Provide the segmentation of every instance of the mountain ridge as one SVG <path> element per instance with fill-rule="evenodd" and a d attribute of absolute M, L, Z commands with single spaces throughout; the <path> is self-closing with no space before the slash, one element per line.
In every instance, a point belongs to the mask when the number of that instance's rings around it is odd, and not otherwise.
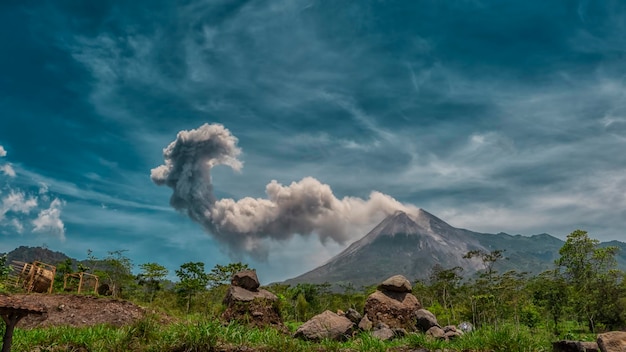
<path fill-rule="evenodd" d="M 375 284 L 392 275 L 401 274 L 413 281 L 427 279 L 434 264 L 446 268 L 458 266 L 464 268 L 463 276 L 468 276 L 483 268 L 482 262 L 478 258 L 468 259 L 462 257 L 473 249 L 488 252 L 502 249 L 507 260 L 498 261 L 494 268 L 502 272 L 512 270 L 534 274 L 553 268 L 554 262 L 559 256 L 559 250 L 565 242 L 551 235 L 544 233 L 530 236 L 481 233 L 454 227 L 422 208 L 414 212 L 397 211 L 384 219 L 368 233 L 322 265 L 283 282 L 287 284 L 310 283 L 350 284 L 365 286 Z M 611 241 L 617 243 L 621 250 L 616 259 L 620 268 L 626 269 L 626 243 Z"/>

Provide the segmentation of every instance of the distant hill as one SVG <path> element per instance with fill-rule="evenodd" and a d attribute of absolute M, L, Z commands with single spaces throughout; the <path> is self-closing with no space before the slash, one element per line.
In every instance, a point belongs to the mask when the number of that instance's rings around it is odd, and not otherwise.
<path fill-rule="evenodd" d="M 536 274 L 554 267 L 554 261 L 559 258 L 559 251 L 565 242 L 546 233 L 532 236 L 510 235 L 504 233 L 488 234 L 455 228 L 433 215 L 421 209 L 415 215 L 399 211 L 389 216 L 362 238 L 321 266 L 297 277 L 284 281 L 288 284 L 307 283 L 320 283 L 343 284 L 349 282 L 358 287 L 375 284 L 394 274 L 402 274 L 412 281 L 418 279 L 427 279 L 434 265 L 439 265 L 444 268 L 462 267 L 464 276 L 468 276 L 483 268 L 482 263 L 477 259 L 464 259 L 463 257 L 469 250 L 481 250 L 487 252 L 495 250 L 504 250 L 504 256 L 508 259 L 499 261 L 493 268 L 502 272 L 512 270 Z M 622 249 L 617 257 L 619 268 L 626 270 L 626 243 L 614 241 L 601 245 L 615 245 Z"/>
<path fill-rule="evenodd" d="M 7 253 L 7 258 L 8 262 L 15 261 L 28 262 L 39 261 L 48 264 L 55 265 L 68 259 L 72 259 L 68 257 L 68 256 L 61 252 L 49 250 L 50 249 L 39 247 L 33 247 L 21 246 Z"/>

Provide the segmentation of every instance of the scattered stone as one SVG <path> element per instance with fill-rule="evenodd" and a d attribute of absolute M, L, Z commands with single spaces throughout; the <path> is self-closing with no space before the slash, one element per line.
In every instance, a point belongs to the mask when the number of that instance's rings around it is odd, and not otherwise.
<path fill-rule="evenodd" d="M 360 322 L 358 324 L 358 328 L 364 331 L 368 331 L 372 330 L 373 324 L 368 318 L 367 315 L 364 315 Z"/>
<path fill-rule="evenodd" d="M 387 341 L 393 339 L 395 336 L 394 331 L 384 324 L 380 324 L 380 326 L 376 328 L 371 332 L 372 336 L 377 338 L 383 341 Z"/>
<path fill-rule="evenodd" d="M 432 327 L 426 331 L 426 335 L 429 336 L 439 339 L 445 339 L 445 332 L 441 328 L 437 326 L 434 326 Z"/>
<path fill-rule="evenodd" d="M 626 331 L 613 331 L 605 333 L 599 334 L 597 338 L 597 343 L 601 352 L 622 352 L 626 351 Z"/>
<path fill-rule="evenodd" d="M 401 292 L 408 293 L 412 292 L 412 287 L 410 283 L 404 276 L 400 275 L 396 275 L 387 279 L 381 283 L 378 287 L 379 290 L 384 291 Z"/>
<path fill-rule="evenodd" d="M 414 331 L 416 328 L 416 311 L 422 307 L 416 297 L 410 293 L 405 292 L 385 291 L 376 291 L 367 298 L 365 306 L 365 314 L 372 323 L 376 325 L 381 322 L 386 324 L 391 328 L 403 328 L 409 331 Z"/>
<path fill-rule="evenodd" d="M 462 336 L 462 332 L 458 331 L 445 331 L 444 334 L 444 339 L 447 340 L 452 340 Z"/>
<path fill-rule="evenodd" d="M 359 324 L 362 318 L 361 314 L 359 312 L 352 308 L 351 308 L 345 313 L 345 317 L 352 321 L 355 324 Z"/>
<path fill-rule="evenodd" d="M 463 322 L 458 325 L 458 329 L 465 333 L 473 331 L 473 326 L 471 323 L 467 322 Z"/>
<path fill-rule="evenodd" d="M 260 286 L 260 282 L 259 281 L 255 270 L 245 270 L 235 273 L 231 280 L 231 285 L 243 288 L 250 291 L 257 291 Z"/>
<path fill-rule="evenodd" d="M 405 329 L 399 328 L 394 328 L 396 329 L 392 329 L 395 335 L 395 336 L 400 337 L 404 337 L 408 335 L 408 333 Z"/>
<path fill-rule="evenodd" d="M 423 332 L 427 331 L 434 326 L 439 327 L 441 326 L 438 323 L 435 315 L 431 312 L 425 309 L 419 309 L 416 313 L 416 325 L 419 330 Z"/>
<path fill-rule="evenodd" d="M 347 318 L 327 310 L 322 313 L 315 316 L 298 328 L 293 336 L 307 340 L 318 341 L 326 338 L 339 341 L 346 340 L 351 335 L 354 324 Z"/>
<path fill-rule="evenodd" d="M 557 341 L 552 343 L 553 348 L 553 352 L 598 352 L 598 344 L 594 342 L 587 342 L 566 340 Z"/>

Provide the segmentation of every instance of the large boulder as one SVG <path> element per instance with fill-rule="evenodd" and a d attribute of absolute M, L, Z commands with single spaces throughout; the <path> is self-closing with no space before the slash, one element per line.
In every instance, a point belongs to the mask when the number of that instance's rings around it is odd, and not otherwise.
<path fill-rule="evenodd" d="M 257 327 L 273 326 L 281 330 L 285 329 L 279 309 L 278 299 L 276 295 L 264 289 L 259 289 L 256 291 L 251 291 L 239 286 L 230 286 L 223 303 L 227 306 L 225 310 L 222 314 L 222 319 L 228 322 L 235 321 Z"/>
<path fill-rule="evenodd" d="M 622 352 L 626 351 L 626 331 L 612 331 L 605 333 L 599 334 L 597 338 L 597 343 L 600 351 L 605 352 Z"/>
<path fill-rule="evenodd" d="M 400 275 L 396 275 L 387 279 L 381 283 L 377 288 L 382 291 L 403 292 L 407 293 L 412 292 L 412 287 L 409 281 L 404 276 Z"/>
<path fill-rule="evenodd" d="M 322 313 L 315 316 L 306 322 L 297 329 L 293 336 L 307 340 L 318 341 L 326 338 L 339 341 L 345 340 L 350 337 L 354 326 L 354 323 L 344 316 L 341 316 L 331 311 L 327 310 Z"/>
<path fill-rule="evenodd" d="M 431 328 L 435 326 L 440 327 L 438 323 L 435 315 L 429 311 L 425 309 L 419 309 L 416 313 L 416 326 L 420 331 L 425 332 Z"/>
<path fill-rule="evenodd" d="M 416 327 L 416 315 L 421 306 L 419 302 L 415 296 L 408 292 L 382 291 L 378 290 L 373 293 L 367 298 L 364 311 L 369 320 L 376 326 L 380 323 L 384 323 L 391 328 L 403 328 L 409 331 L 415 331 Z"/>
<path fill-rule="evenodd" d="M 245 270 L 238 272 L 232 276 L 231 281 L 231 285 L 243 288 L 250 291 L 257 291 L 260 286 L 260 282 L 259 281 L 255 270 Z"/>

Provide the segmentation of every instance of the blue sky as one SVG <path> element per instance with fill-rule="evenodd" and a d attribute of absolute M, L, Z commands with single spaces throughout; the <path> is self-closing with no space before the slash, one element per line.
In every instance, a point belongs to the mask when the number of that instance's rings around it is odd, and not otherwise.
<path fill-rule="evenodd" d="M 206 123 L 223 125 L 237 142 L 240 171 L 219 165 L 210 171 L 216 199 L 266 198 L 266 186 L 274 180 L 285 187 L 309 176 L 329 187 L 337 199 L 367 199 L 374 190 L 403 203 L 425 209 L 455 226 L 482 232 L 532 235 L 545 232 L 561 238 L 579 228 L 602 240 L 626 240 L 626 3 L 619 1 L 325 1 L 308 0 L 238 1 L 6 1 L 0 3 L 0 147 L 0 253 L 22 245 L 44 245 L 82 260 L 90 248 L 97 257 L 121 249 L 138 264 L 155 260 L 173 270 L 186 261 L 205 261 L 207 268 L 239 259 L 251 264 L 264 282 L 289 278 L 319 265 L 363 234 L 385 215 L 379 214 L 360 222 L 341 235 L 320 241 L 316 232 L 261 239 L 266 256 L 252 256 L 169 205 L 172 188 L 156 186 L 150 172 L 164 163 L 163 151 L 181 131 L 194 131 Z"/>

